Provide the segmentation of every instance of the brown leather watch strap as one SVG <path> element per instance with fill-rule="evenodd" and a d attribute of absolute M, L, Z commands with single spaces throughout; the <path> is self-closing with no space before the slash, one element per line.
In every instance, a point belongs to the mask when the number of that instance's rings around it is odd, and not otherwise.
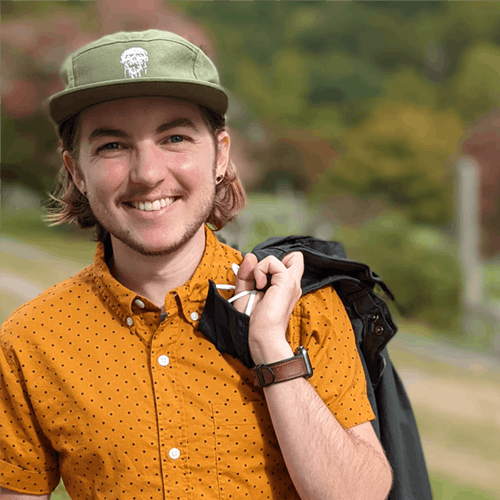
<path fill-rule="evenodd" d="M 304 377 L 309 378 L 312 374 L 312 369 L 307 352 L 303 347 L 299 347 L 296 352 L 296 356 L 284 360 L 266 365 L 262 364 L 257 366 L 253 369 L 254 381 L 254 385 L 260 387 L 266 387 L 272 384 L 294 379 L 300 377 Z"/>

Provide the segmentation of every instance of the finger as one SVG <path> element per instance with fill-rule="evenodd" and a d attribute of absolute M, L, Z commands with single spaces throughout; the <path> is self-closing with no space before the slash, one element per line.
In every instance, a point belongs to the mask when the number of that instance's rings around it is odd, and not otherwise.
<path fill-rule="evenodd" d="M 257 289 L 263 289 L 267 284 L 267 275 L 269 274 L 274 275 L 285 272 L 286 268 L 280 260 L 273 256 L 269 256 L 264 259 L 255 267 L 253 272 Z M 273 280 L 270 282 L 273 283 Z"/>
<path fill-rule="evenodd" d="M 246 290 L 253 290 L 255 287 L 255 283 L 253 271 L 258 262 L 257 258 L 254 254 L 249 253 L 245 257 L 239 269 L 236 277 L 235 290 L 235 295 L 240 292 Z"/>
<path fill-rule="evenodd" d="M 301 281 L 304 270 L 304 258 L 302 252 L 293 252 L 286 255 L 282 260 L 283 265 L 288 269 L 296 281 L 299 282 Z"/>
<path fill-rule="evenodd" d="M 238 296 L 241 292 L 250 291 L 255 290 L 254 269 L 258 262 L 257 257 L 253 254 L 248 253 L 245 257 L 239 268 L 236 278 L 235 287 L 234 297 Z M 235 300 L 233 304 L 236 309 L 241 312 L 245 311 L 249 304 L 250 299 L 255 300 L 255 297 L 251 295 L 247 295 Z"/>

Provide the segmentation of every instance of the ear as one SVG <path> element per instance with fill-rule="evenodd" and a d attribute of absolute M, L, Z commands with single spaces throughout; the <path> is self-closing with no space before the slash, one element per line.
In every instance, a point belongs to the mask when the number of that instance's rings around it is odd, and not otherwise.
<path fill-rule="evenodd" d="M 82 173 L 76 162 L 67 151 L 63 151 L 63 159 L 65 166 L 67 170 L 71 176 L 77 188 L 81 193 L 85 195 L 86 190 L 85 185 L 85 181 L 83 177 Z"/>
<path fill-rule="evenodd" d="M 219 133 L 217 140 L 217 150 L 216 173 L 215 172 L 216 177 L 221 175 L 224 176 L 228 167 L 229 162 L 230 144 L 230 139 L 229 135 L 225 130 Z"/>

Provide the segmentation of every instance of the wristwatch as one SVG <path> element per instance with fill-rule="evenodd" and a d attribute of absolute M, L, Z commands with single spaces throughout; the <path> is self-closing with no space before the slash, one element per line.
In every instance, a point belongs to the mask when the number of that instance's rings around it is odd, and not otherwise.
<path fill-rule="evenodd" d="M 301 377 L 310 378 L 313 374 L 313 369 L 311 365 L 307 351 L 302 345 L 296 349 L 295 356 L 281 361 L 268 364 L 259 364 L 252 369 L 254 377 L 254 385 L 262 388 L 277 383 Z"/>

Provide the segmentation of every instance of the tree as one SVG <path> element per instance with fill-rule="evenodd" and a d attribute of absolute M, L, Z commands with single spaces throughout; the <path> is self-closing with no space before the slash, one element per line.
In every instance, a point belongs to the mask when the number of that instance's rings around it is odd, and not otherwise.
<path fill-rule="evenodd" d="M 452 216 L 452 197 L 451 170 L 445 166 L 447 158 L 456 152 L 457 143 L 462 135 L 463 125 L 458 114 L 451 111 L 437 111 L 428 106 L 419 106 L 409 103 L 388 103 L 377 106 L 365 121 L 355 127 L 348 129 L 344 135 L 345 152 L 325 174 L 317 189 L 321 192 L 326 192 L 347 190 L 364 197 L 383 193 L 391 204 L 405 209 L 413 222 L 425 222 L 435 224 L 448 224 Z"/>

